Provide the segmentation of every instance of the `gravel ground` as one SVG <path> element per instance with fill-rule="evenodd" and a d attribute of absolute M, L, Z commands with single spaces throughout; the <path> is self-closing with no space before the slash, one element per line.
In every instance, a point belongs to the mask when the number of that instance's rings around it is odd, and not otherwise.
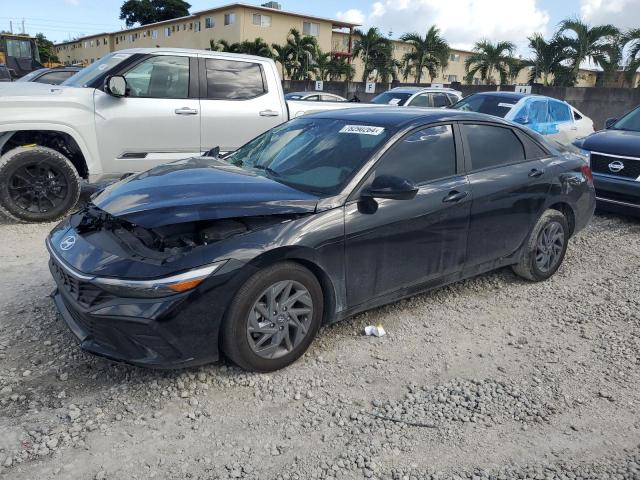
<path fill-rule="evenodd" d="M 119 365 L 82 353 L 55 311 L 48 295 L 53 288 L 43 241 L 52 225 L 21 225 L 0 218 L 0 477 L 15 479 L 227 479 L 334 479 L 346 478 L 419 479 L 433 478 L 640 479 L 640 220 L 598 215 L 587 229 L 572 240 L 565 263 L 557 275 L 543 284 L 521 282 L 508 268 L 384 307 L 322 330 L 309 352 L 292 367 L 270 375 L 248 374 L 224 363 L 191 370 L 160 372 Z M 362 336 L 364 325 L 382 323 L 389 335 L 379 338 Z"/>

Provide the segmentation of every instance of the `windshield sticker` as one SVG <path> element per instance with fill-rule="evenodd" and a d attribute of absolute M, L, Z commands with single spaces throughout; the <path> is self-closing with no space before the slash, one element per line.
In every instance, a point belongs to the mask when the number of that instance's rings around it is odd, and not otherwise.
<path fill-rule="evenodd" d="M 390 105 L 398 105 L 400 103 L 401 99 L 402 98 L 393 98 L 387 103 Z"/>
<path fill-rule="evenodd" d="M 112 58 L 119 59 L 125 59 L 130 57 L 130 54 L 126 54 L 120 53 L 122 54 L 117 54 Z"/>
<path fill-rule="evenodd" d="M 505 103 L 498 103 L 498 107 L 502 107 L 511 109 L 513 106 L 513 104 Z"/>
<path fill-rule="evenodd" d="M 381 134 L 384 132 L 384 128 L 375 126 L 357 125 L 345 125 L 338 133 L 352 133 L 364 135 L 372 135 L 376 136 Z"/>

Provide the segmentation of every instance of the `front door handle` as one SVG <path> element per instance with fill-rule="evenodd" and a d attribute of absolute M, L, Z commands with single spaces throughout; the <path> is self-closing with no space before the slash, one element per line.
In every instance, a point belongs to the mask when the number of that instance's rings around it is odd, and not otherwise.
<path fill-rule="evenodd" d="M 531 170 L 528 175 L 529 177 L 536 178 L 540 177 L 544 174 L 544 170 L 534 168 L 534 169 Z"/>
<path fill-rule="evenodd" d="M 259 115 L 265 117 L 275 117 L 280 115 L 280 113 L 276 111 L 268 109 L 269 110 L 264 110 L 259 112 Z"/>
<path fill-rule="evenodd" d="M 454 203 L 458 202 L 462 200 L 468 196 L 468 192 L 459 192 L 455 190 L 450 192 L 447 196 L 443 198 L 443 202 L 446 203 Z"/>
<path fill-rule="evenodd" d="M 199 110 L 186 107 L 182 107 L 184 108 L 179 108 L 174 111 L 176 115 L 197 115 Z"/>

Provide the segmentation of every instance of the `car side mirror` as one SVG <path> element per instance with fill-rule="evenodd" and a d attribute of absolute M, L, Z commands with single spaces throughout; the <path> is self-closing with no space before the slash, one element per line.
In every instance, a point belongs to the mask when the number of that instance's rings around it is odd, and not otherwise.
<path fill-rule="evenodd" d="M 124 76 L 118 75 L 110 76 L 105 80 L 105 92 L 115 97 L 123 97 L 127 95 L 128 91 L 127 81 Z"/>
<path fill-rule="evenodd" d="M 399 177 L 387 175 L 382 175 L 375 178 L 371 185 L 362 192 L 361 196 L 365 198 L 374 198 L 400 200 L 411 200 L 417 195 L 418 189 L 411 181 Z"/>
<path fill-rule="evenodd" d="M 616 123 L 618 119 L 616 118 L 608 118 L 605 122 L 605 128 L 608 129 L 609 129 Z"/>

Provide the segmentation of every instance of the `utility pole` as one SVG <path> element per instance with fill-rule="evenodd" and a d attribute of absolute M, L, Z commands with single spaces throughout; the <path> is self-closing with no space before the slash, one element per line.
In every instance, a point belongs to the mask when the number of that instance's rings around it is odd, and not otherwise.
<path fill-rule="evenodd" d="M 23 36 L 26 32 L 25 31 L 25 22 L 23 17 L 22 22 L 22 30 Z"/>
<path fill-rule="evenodd" d="M 13 27 L 11 19 L 10 22 L 10 32 L 13 33 Z"/>

